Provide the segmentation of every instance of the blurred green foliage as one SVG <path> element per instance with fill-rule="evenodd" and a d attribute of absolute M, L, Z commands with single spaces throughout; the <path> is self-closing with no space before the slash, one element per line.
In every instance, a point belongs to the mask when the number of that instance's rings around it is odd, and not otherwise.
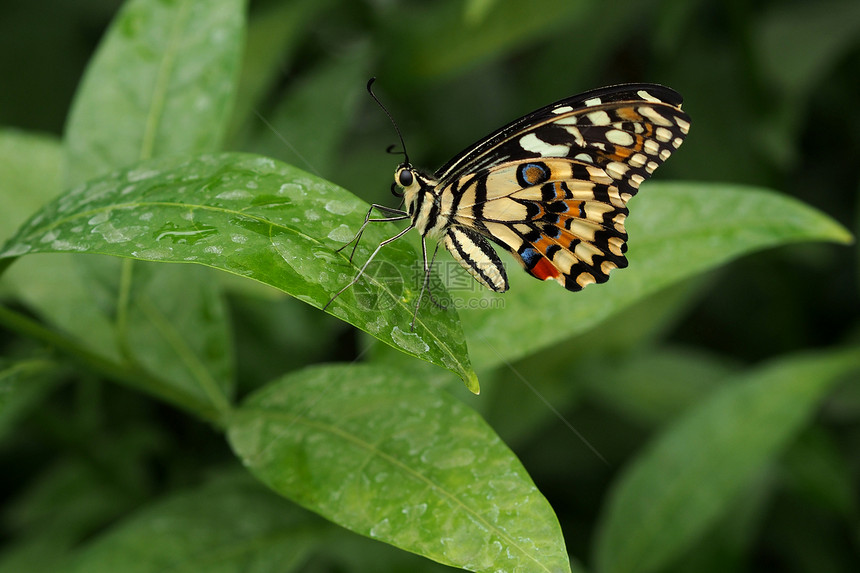
<path fill-rule="evenodd" d="M 860 114 L 860 5 L 854 0 L 733 2 L 710 0 L 468 0 L 433 2 L 317 0 L 87 0 L 79 2 L 8 0 L 0 10 L 0 241 L 13 237 L 0 264 L 0 496 L 0 571 L 437 571 L 456 567 L 479 571 L 853 571 L 860 557 L 858 490 L 860 479 L 860 306 L 857 250 L 849 237 L 860 225 Z M 241 181 L 268 230 L 281 224 L 331 250 L 337 244 L 338 212 L 295 197 L 312 189 L 357 207 L 341 214 L 353 229 L 361 219 L 361 201 L 393 203 L 388 191 L 396 158 L 383 151 L 397 136 L 363 88 L 370 75 L 403 132 L 413 161 L 432 170 L 482 135 L 536 107 L 593 87 L 628 81 L 662 82 L 682 93 L 693 124 L 688 141 L 631 203 L 631 267 L 575 295 L 513 271 L 504 309 L 447 313 L 425 304 L 428 321 L 418 333 L 454 343 L 429 357 L 406 333 L 391 341 L 373 329 L 379 315 L 342 306 L 338 315 L 365 332 L 318 310 L 341 273 L 314 279 L 335 256 L 312 267 L 277 267 L 256 243 L 249 259 L 219 257 L 235 237 L 230 217 L 208 221 L 203 241 L 182 254 L 205 266 L 159 264 L 113 240 L 154 217 L 172 237 L 213 202 L 201 197 L 226 181 Z M 186 184 L 200 191 L 182 215 L 120 202 L 145 198 L 119 182 L 141 181 L 178 202 Z M 266 198 L 283 185 L 296 192 L 291 208 L 325 216 L 294 221 Z M 229 154 L 142 164 L 153 157 L 246 151 L 300 168 L 270 162 L 255 172 L 252 156 Z M 322 251 L 286 241 L 279 253 L 310 261 Z M 110 223 L 85 209 L 99 202 L 121 206 Z M 402 266 L 416 257 L 405 245 L 382 259 Z M 62 244 L 87 224 L 97 226 L 100 237 Z M 470 395 L 453 371 L 468 381 L 474 366 L 483 394 Z M 60 215 L 76 196 L 81 225 Z M 60 253 L 69 250 L 108 253 L 124 258 Z M 79 195 L 61 195 L 80 181 Z"/>

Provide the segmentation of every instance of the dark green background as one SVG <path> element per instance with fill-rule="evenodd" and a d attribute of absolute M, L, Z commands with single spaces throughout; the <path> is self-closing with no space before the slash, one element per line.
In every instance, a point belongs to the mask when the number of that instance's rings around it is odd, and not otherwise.
<path fill-rule="evenodd" d="M 370 202 L 394 203 L 388 191 L 396 158 L 383 152 L 397 138 L 388 121 L 363 90 L 367 77 L 378 76 L 377 91 L 397 120 L 414 162 L 432 170 L 480 136 L 537 107 L 587 89 L 619 82 L 644 81 L 667 84 L 681 93 L 693 122 L 687 143 L 657 174 L 656 179 L 744 183 L 773 189 L 821 210 L 857 234 L 860 150 L 860 6 L 855 0 L 799 1 L 568 1 L 404 2 L 336 0 L 292 2 L 252 1 L 244 86 L 258 86 L 242 97 L 224 148 L 267 154 L 331 180 Z M 615 475 L 668 422 L 728 376 L 798 352 L 860 346 L 860 306 L 856 246 L 799 243 L 749 255 L 642 304 L 583 335 L 516 362 L 513 367 L 571 421 L 608 463 L 599 460 L 508 368 L 482 374 L 485 395 L 470 401 L 515 451 L 560 518 L 569 554 L 590 568 L 595 523 Z M 105 530 L 117 516 L 183 487 L 194 486 L 210 471 L 236 462 L 212 429 L 158 402 L 87 375 L 76 374 L 23 420 L 0 449 L 1 538 L 13 552 L 48 529 L 55 512 L 83 523 L 68 542 L 72 546 Z M 742 528 L 726 516 L 666 571 L 851 571 L 860 558 L 857 487 L 860 482 L 860 387 L 856 375 L 827 396 L 813 421 L 739 499 Z M 0 125 L 60 136 L 74 94 L 88 61 L 120 3 L 103 1 L 7 0 L 0 10 Z M 275 304 L 237 295 L 230 299 L 242 393 L 303 364 L 352 359 L 364 351 L 369 339 L 331 317 L 290 299 Z M 322 550 L 299 571 L 432 570 L 426 563 L 355 538 L 353 554 L 367 553 L 369 560 L 328 559 Z M 73 505 L 62 491 L 91 472 L 112 485 Z M 0 346 L 8 356 L 34 351 L 28 339 L 3 329 Z M 626 384 L 647 384 L 656 389 L 625 392 Z"/>

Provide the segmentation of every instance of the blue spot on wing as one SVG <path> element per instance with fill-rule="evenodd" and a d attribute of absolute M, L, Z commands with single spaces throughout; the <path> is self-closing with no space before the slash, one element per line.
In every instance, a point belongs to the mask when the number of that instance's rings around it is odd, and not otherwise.
<path fill-rule="evenodd" d="M 520 251 L 519 255 L 528 269 L 533 268 L 537 263 L 540 260 L 541 256 L 538 251 L 530 247 L 526 247 Z"/>

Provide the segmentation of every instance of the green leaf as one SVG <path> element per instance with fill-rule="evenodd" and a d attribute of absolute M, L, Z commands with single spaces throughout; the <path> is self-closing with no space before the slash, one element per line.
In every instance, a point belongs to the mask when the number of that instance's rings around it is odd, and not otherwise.
<path fill-rule="evenodd" d="M 669 346 L 646 350 L 627 358 L 607 357 L 582 364 L 578 369 L 578 377 L 588 381 L 588 389 L 591 399 L 603 403 L 629 420 L 644 427 L 655 427 L 675 417 L 712 391 L 738 369 L 725 360 L 693 348 L 677 348 Z"/>
<path fill-rule="evenodd" d="M 473 361 L 479 369 L 511 361 L 566 338 L 586 331 L 612 315 L 662 288 L 707 271 L 745 254 L 769 247 L 805 241 L 830 241 L 847 243 L 852 240 L 850 233 L 831 218 L 791 198 L 761 189 L 727 184 L 649 182 L 640 195 L 632 199 L 627 224 L 630 237 L 628 256 L 630 267 L 613 272 L 610 282 L 602 285 L 593 285 L 578 293 L 571 293 L 555 284 L 539 282 L 517 269 L 508 273 L 512 289 L 501 295 L 482 291 L 483 301 L 470 301 L 460 313 L 466 332 Z M 453 293 L 464 298 L 474 297 L 469 293 Z"/>
<path fill-rule="evenodd" d="M 475 571 L 570 571 L 557 518 L 514 455 L 478 415 L 446 393 L 432 390 L 423 381 L 386 368 L 352 365 L 315 367 L 287 376 L 251 396 L 235 413 L 229 428 L 229 442 L 251 472 L 277 492 L 351 530 L 443 563 Z"/>
<path fill-rule="evenodd" d="M 231 114 L 239 68 L 245 21 L 243 0 L 208 1 L 204 0 L 131 0 L 122 7 L 89 65 L 72 107 L 65 137 L 67 148 L 67 184 L 73 185 L 123 166 L 153 157 L 218 149 Z"/>
<path fill-rule="evenodd" d="M 70 258 L 63 256 L 49 255 L 20 261 L 3 272 L 0 282 L 0 293 L 25 305 L 42 319 L 67 331 L 80 333 L 78 343 L 106 357 L 114 359 L 118 356 L 115 346 L 115 333 L 103 313 L 93 306 L 91 297 L 92 285 L 86 283 Z M 61 181 L 62 146 L 54 137 L 3 129 L 0 133 L 0 237 L 7 238 L 30 216 L 62 190 Z"/>
<path fill-rule="evenodd" d="M 44 319 L 71 332 L 77 329 L 86 334 L 80 342 L 105 356 L 116 357 L 117 353 L 113 351 L 114 335 L 104 316 L 90 304 L 89 289 L 68 257 L 49 255 L 44 257 L 20 261 L 3 272 L 0 282 L 0 293 L 6 298 L 14 298 Z M 62 146 L 55 137 L 7 129 L 0 131 L 0 237 L 7 239 L 30 216 L 61 191 L 61 178 Z"/>
<path fill-rule="evenodd" d="M 452 573 L 455 569 L 415 554 L 403 551 L 393 546 L 360 536 L 345 529 L 335 528 L 326 539 L 325 560 L 328 567 L 320 568 L 325 571 L 391 573 Z"/>
<path fill-rule="evenodd" d="M 242 154 L 218 154 L 189 159 L 175 158 L 153 161 L 88 182 L 61 196 L 31 219 L 0 253 L 0 258 L 47 252 L 99 253 L 152 261 L 198 263 L 266 283 L 320 309 L 356 275 L 357 268 L 349 262 L 349 249 L 335 253 L 359 228 L 368 206 L 340 188 L 297 169 L 266 158 Z M 425 304 L 417 316 L 414 333 L 410 331 L 414 302 L 420 290 L 420 263 L 413 249 L 400 240 L 380 251 L 376 275 L 368 276 L 335 300 L 328 311 L 392 346 L 457 373 L 472 391 L 478 391 L 477 378 L 472 371 L 456 313 Z M 366 260 L 377 243 L 395 233 L 393 225 L 373 225 L 368 228 L 356 253 L 356 262 Z"/>
<path fill-rule="evenodd" d="M 75 337 L 75 344 L 104 358 L 115 361 L 120 361 L 120 352 L 116 345 L 116 333 L 110 316 L 93 302 L 94 292 L 92 282 L 82 275 L 81 270 L 74 259 L 65 254 L 49 254 L 36 257 L 26 257 L 22 259 L 6 259 L 4 263 L 16 262 L 2 276 L 3 291 L 25 306 L 43 321 Z"/>
<path fill-rule="evenodd" d="M 170 266 L 139 263 L 133 266 L 134 279 L 128 298 L 126 340 L 128 356 L 151 373 L 188 395 L 220 412 L 228 411 L 233 393 L 233 353 L 227 306 L 222 296 L 220 285 L 210 270 L 195 266 Z"/>
<path fill-rule="evenodd" d="M 255 571 L 289 572 L 301 565 L 315 545 L 322 529 L 317 520 L 269 493 L 256 484 L 235 480 L 209 485 L 191 492 L 178 494 L 139 511 L 87 545 L 71 560 L 72 566 L 63 570 L 92 573 L 106 572 L 141 573 L 172 571 L 216 571 L 220 573 Z"/>
<path fill-rule="evenodd" d="M 67 181 L 77 183 L 149 157 L 218 149 L 230 117 L 235 93 L 244 32 L 244 0 L 215 3 L 204 0 L 132 0 L 118 13 L 90 64 L 73 104 L 65 136 L 68 166 Z M 220 308 L 217 282 L 196 280 L 194 271 L 172 271 L 157 279 L 138 281 L 139 277 L 153 274 L 129 261 L 90 259 L 82 263 L 87 286 L 96 296 L 81 306 L 100 304 L 106 321 L 113 322 L 116 338 L 114 344 L 129 363 L 147 365 L 167 384 L 199 395 L 218 412 L 228 409 L 232 360 L 224 308 Z M 81 341 L 90 338 L 85 325 L 80 323 L 71 330 Z M 163 320 L 177 309 L 183 309 L 182 321 Z M 156 335 L 143 338 L 142 346 L 140 333 Z"/>
<path fill-rule="evenodd" d="M 799 356 L 781 360 L 737 378 L 685 415 L 662 435 L 625 471 L 613 488 L 598 531 L 595 559 L 599 573 L 634 572 L 645 573 L 663 568 L 703 533 L 730 507 L 732 502 L 782 451 L 809 419 L 821 400 L 840 378 L 860 367 L 860 352 L 852 348 L 843 351 Z"/>

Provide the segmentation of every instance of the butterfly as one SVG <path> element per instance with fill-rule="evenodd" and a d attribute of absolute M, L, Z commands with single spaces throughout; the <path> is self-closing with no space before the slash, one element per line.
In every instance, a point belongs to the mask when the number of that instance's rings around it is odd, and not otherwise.
<path fill-rule="evenodd" d="M 355 237 L 339 249 L 354 243 L 352 255 L 368 223 L 409 220 L 409 226 L 377 246 L 353 280 L 331 298 L 325 308 L 360 278 L 379 251 L 414 228 L 421 234 L 424 280 L 413 315 L 412 329 L 440 243 L 477 282 L 498 293 L 509 289 L 505 267 L 490 242 L 509 252 L 531 276 L 541 280 L 554 280 L 570 291 L 579 291 L 589 284 L 606 282 L 612 269 L 627 267 L 627 203 L 643 183 L 682 144 L 690 128 L 690 117 L 681 109 L 682 97 L 669 87 L 639 82 L 600 88 L 557 101 L 513 121 L 465 149 L 433 174 L 416 169 L 410 162 L 399 129 L 394 125 L 403 147 L 404 160 L 395 170 L 392 192 L 403 199 L 405 211 L 373 203 Z M 438 241 L 428 263 L 426 238 Z M 391 119 L 391 115 L 372 92 L 373 77 L 366 89 Z M 386 215 L 374 219 L 373 210 Z"/>

